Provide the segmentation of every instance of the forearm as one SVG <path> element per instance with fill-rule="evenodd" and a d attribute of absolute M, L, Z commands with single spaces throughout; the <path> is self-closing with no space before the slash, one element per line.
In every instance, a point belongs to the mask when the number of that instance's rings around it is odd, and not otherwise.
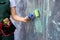
<path fill-rule="evenodd" d="M 14 20 L 21 22 L 26 22 L 23 20 L 25 19 L 17 15 L 13 15 L 15 16 L 12 16 Z"/>
<path fill-rule="evenodd" d="M 11 14 L 14 20 L 21 22 L 24 22 L 24 18 L 21 17 L 16 14 L 16 10 L 13 6 L 11 9 Z"/>

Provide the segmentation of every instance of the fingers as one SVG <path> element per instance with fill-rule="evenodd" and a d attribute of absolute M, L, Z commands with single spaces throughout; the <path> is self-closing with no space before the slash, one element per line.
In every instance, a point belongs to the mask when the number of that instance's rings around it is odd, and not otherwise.
<path fill-rule="evenodd" d="M 31 21 L 30 20 L 27 15 L 25 18 L 26 23 L 27 22 Z"/>

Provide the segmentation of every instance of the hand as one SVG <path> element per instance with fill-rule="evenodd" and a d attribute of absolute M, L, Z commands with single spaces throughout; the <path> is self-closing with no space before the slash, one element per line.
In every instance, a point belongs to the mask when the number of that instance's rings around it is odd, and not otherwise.
<path fill-rule="evenodd" d="M 27 15 L 26 17 L 24 17 L 25 22 L 29 22 L 30 20 Z"/>

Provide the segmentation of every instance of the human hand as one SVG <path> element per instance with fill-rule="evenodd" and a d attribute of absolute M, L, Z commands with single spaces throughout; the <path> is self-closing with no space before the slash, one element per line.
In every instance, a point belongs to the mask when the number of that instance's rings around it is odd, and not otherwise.
<path fill-rule="evenodd" d="M 25 18 L 24 16 L 24 21 L 27 22 L 31 21 L 30 20 L 27 15 Z"/>

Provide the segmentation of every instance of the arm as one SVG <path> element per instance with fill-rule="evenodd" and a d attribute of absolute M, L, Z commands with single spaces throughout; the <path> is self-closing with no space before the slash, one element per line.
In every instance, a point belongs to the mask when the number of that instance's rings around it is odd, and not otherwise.
<path fill-rule="evenodd" d="M 21 22 L 27 22 L 28 18 L 26 17 L 23 18 L 17 15 L 16 12 L 16 8 L 15 7 L 11 7 L 11 14 L 14 20 Z"/>

